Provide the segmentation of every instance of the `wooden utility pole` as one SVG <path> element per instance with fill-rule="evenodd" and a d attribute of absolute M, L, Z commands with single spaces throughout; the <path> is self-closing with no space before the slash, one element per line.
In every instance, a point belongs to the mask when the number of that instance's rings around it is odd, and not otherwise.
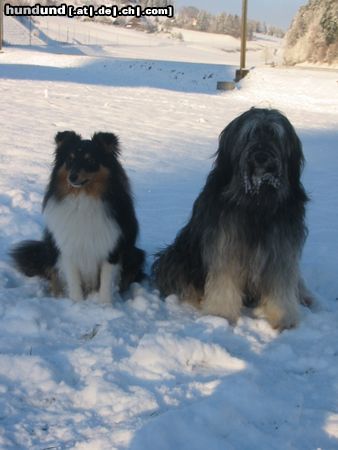
<path fill-rule="evenodd" d="M 241 42 L 240 65 L 240 69 L 236 71 L 236 76 L 235 80 L 238 81 L 245 77 L 249 71 L 249 70 L 245 68 L 246 66 L 246 53 L 247 31 L 247 16 L 248 4 L 248 0 L 242 0 L 242 6 L 241 29 Z"/>
<path fill-rule="evenodd" d="M 235 77 L 234 81 L 221 81 L 217 82 L 217 90 L 231 90 L 236 87 L 236 83 L 246 76 L 249 70 L 245 68 L 246 64 L 246 52 L 247 30 L 247 20 L 248 0 L 242 0 L 242 6 L 241 29 L 241 41 L 240 64 L 240 69 L 236 71 Z"/>
<path fill-rule="evenodd" d="M 0 0 L 0 51 L 2 51 L 3 41 L 4 31 L 4 23 L 3 16 L 4 12 L 3 7 L 3 0 Z"/>

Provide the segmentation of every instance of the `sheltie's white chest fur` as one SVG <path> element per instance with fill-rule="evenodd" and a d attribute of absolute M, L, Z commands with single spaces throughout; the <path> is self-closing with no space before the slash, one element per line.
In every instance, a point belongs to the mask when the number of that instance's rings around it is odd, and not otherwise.
<path fill-rule="evenodd" d="M 114 250 L 121 235 L 121 230 L 117 223 L 113 218 L 108 216 L 104 204 L 101 199 L 90 196 L 80 192 L 78 195 L 69 195 L 59 201 L 53 198 L 49 199 L 44 210 L 44 215 L 48 229 L 50 230 L 57 246 L 60 251 L 60 257 L 59 266 L 64 275 L 69 266 L 74 268 L 79 274 L 82 280 L 82 283 L 88 286 L 97 287 L 99 272 L 104 261 L 106 261 L 110 252 Z"/>

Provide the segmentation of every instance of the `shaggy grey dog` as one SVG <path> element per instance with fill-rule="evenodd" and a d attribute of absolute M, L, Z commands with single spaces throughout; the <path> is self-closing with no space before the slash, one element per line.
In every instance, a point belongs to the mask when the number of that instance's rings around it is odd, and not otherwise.
<path fill-rule="evenodd" d="M 290 121 L 277 110 L 252 108 L 235 119 L 221 133 L 215 162 L 202 191 L 194 203 L 191 217 L 186 226 L 180 231 L 172 244 L 156 255 L 153 270 L 155 282 L 163 295 L 176 294 L 182 299 L 200 307 L 204 313 L 220 315 L 232 322 L 236 321 L 240 315 L 243 305 L 255 305 L 257 314 L 264 315 L 272 327 L 280 329 L 290 328 L 298 324 L 298 303 L 311 304 L 311 296 L 300 277 L 299 260 L 307 232 L 305 224 L 305 206 L 308 199 L 300 180 L 304 159 L 301 143 Z"/>

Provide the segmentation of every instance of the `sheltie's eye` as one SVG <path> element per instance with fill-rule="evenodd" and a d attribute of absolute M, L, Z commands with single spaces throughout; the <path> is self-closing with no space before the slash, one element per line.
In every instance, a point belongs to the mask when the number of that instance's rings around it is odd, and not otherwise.
<path fill-rule="evenodd" d="M 86 153 L 84 156 L 85 162 L 90 166 L 96 165 L 96 161 L 93 159 L 89 153 Z"/>

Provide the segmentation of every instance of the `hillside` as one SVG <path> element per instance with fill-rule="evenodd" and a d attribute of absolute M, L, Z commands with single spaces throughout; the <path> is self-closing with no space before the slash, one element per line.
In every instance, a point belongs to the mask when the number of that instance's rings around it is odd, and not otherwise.
<path fill-rule="evenodd" d="M 99 57 L 113 57 L 154 60 L 179 61 L 217 65 L 224 64 L 233 65 L 233 74 L 239 62 L 240 41 L 230 36 L 206 33 L 189 30 L 181 30 L 182 41 L 175 39 L 168 33 L 146 33 L 130 28 L 114 26 L 106 26 L 97 22 L 76 20 L 63 17 L 40 17 L 35 19 L 30 37 L 30 24 L 26 22 L 20 23 L 12 17 L 4 17 L 5 31 L 5 44 L 9 46 L 26 45 L 30 44 L 40 46 L 52 45 L 53 52 L 60 53 L 84 55 Z M 273 61 L 282 41 L 276 38 L 257 34 L 254 40 L 247 44 L 247 62 L 249 67 L 256 66 Z M 219 66 L 221 81 L 223 78 L 224 66 Z M 215 79 L 210 78 L 211 84 L 214 88 L 216 82 Z M 196 75 L 193 69 L 190 73 L 194 80 Z M 170 72 L 173 68 L 171 66 L 166 69 Z M 173 29 L 174 34 L 179 29 Z M 170 75 L 182 77 L 173 73 Z"/>
<path fill-rule="evenodd" d="M 289 30 L 286 36 L 286 45 L 284 55 L 284 62 L 289 65 L 306 62 L 313 63 L 317 63 L 338 64 L 338 2 L 335 0 L 310 0 L 307 5 L 300 8 L 298 13 L 295 17 Z"/>

